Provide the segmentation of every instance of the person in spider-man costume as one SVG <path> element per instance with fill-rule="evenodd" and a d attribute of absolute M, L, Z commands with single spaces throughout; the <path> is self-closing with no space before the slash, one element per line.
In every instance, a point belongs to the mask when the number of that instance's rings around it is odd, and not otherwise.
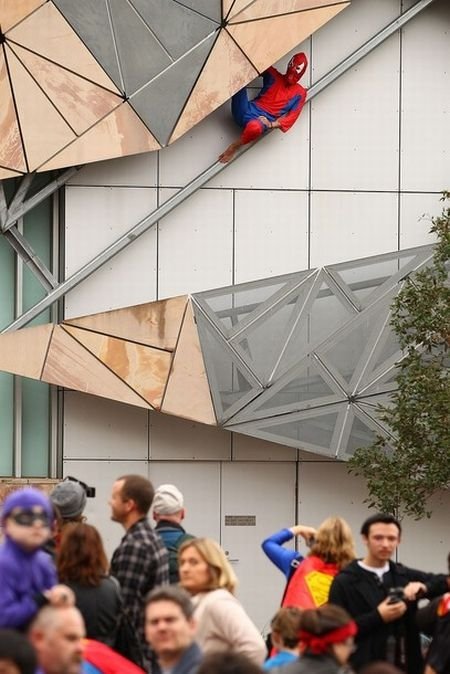
<path fill-rule="evenodd" d="M 307 58 L 304 53 L 298 53 L 293 56 L 289 62 L 286 73 L 282 74 L 272 66 L 263 73 L 263 87 L 255 99 L 249 101 L 245 87 L 232 97 L 232 114 L 235 121 L 243 130 L 239 139 L 230 144 L 226 150 L 219 156 L 219 161 L 226 163 L 232 159 L 239 147 L 255 140 L 269 129 L 278 128 L 285 132 L 292 126 L 299 116 L 306 100 L 307 92 L 298 82 L 305 72 L 308 64 Z"/>

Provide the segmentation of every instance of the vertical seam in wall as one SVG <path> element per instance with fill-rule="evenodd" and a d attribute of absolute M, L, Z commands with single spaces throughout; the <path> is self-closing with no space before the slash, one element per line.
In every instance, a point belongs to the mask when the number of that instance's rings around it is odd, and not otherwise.
<path fill-rule="evenodd" d="M 402 71 L 403 61 L 403 56 L 402 52 L 403 46 L 403 28 L 400 28 L 399 33 L 399 78 L 398 82 L 399 90 L 398 100 L 399 104 L 398 119 L 398 167 L 397 200 L 397 249 L 401 250 L 401 180 L 402 158 L 401 154 L 402 146 L 402 95 L 403 75 Z M 400 0 L 400 10 L 403 14 L 403 0 Z"/>
<path fill-rule="evenodd" d="M 311 212 L 312 190 L 312 104 L 310 101 L 309 110 L 309 120 L 308 124 L 309 128 L 308 173 L 307 204 L 307 268 L 311 269 Z M 313 39 L 311 35 L 309 39 L 310 45 L 310 71 L 312 74 L 313 62 Z M 312 84 L 312 76 L 311 78 L 311 86 Z"/>
<path fill-rule="evenodd" d="M 236 191 L 234 187 L 232 190 L 232 262 L 232 270 L 231 281 L 232 285 L 235 285 L 236 281 L 235 265 L 236 261 Z"/>
<path fill-rule="evenodd" d="M 222 492 L 223 494 L 222 485 L 223 473 L 222 469 L 223 463 L 221 460 L 219 463 L 219 541 L 221 546 L 223 546 L 223 537 L 222 524 L 223 520 L 222 515 Z"/>
<path fill-rule="evenodd" d="M 155 269 L 156 277 L 156 300 L 160 299 L 159 298 L 159 258 L 160 226 L 158 220 L 156 227 L 156 271 Z M 161 191 L 160 182 L 160 150 L 157 150 L 156 165 L 156 205 L 158 209 L 160 205 L 160 189 Z"/>

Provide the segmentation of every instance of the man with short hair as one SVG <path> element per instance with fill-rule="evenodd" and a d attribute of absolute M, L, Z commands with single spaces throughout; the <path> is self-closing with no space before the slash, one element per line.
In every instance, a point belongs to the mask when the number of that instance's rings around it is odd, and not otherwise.
<path fill-rule="evenodd" d="M 184 501 L 183 495 L 175 485 L 171 484 L 162 484 L 156 490 L 152 508 L 153 514 L 153 518 L 157 524 L 155 529 L 161 537 L 169 555 L 169 579 L 171 584 L 179 583 L 178 562 L 178 550 L 181 544 L 185 541 L 195 538 L 186 532 L 181 523 L 185 516 Z"/>
<path fill-rule="evenodd" d="M 47 606 L 38 613 L 30 628 L 29 635 L 30 640 L 36 652 L 39 665 L 38 674 L 80 674 L 91 670 L 83 667 L 83 639 L 86 635 L 82 616 L 78 609 L 73 606 L 65 608 L 58 608 Z"/>
<path fill-rule="evenodd" d="M 391 560 L 400 542 L 401 526 L 395 517 L 385 514 L 376 514 L 366 520 L 361 527 L 361 535 L 368 552 L 362 560 L 354 560 L 335 577 L 330 589 L 329 602 L 343 607 L 354 619 L 358 627 L 356 638 L 356 651 L 349 661 L 356 670 L 369 663 L 378 660 L 387 660 L 409 674 L 421 674 L 423 666 L 419 635 L 415 620 L 418 597 L 433 597 L 443 593 L 447 588 L 446 576 L 432 574 L 409 568 Z"/>
<path fill-rule="evenodd" d="M 157 664 L 162 672 L 170 672 L 170 674 L 195 674 L 202 659 L 201 650 L 194 640 L 196 626 L 193 618 L 194 606 L 189 596 L 183 589 L 174 586 L 160 587 L 151 592 L 147 598 L 145 612 L 145 634 L 147 640 L 157 657 Z"/>
<path fill-rule="evenodd" d="M 146 594 L 155 587 L 169 582 L 168 563 L 168 554 L 161 540 L 151 527 L 147 517 L 154 497 L 154 490 L 150 481 L 141 475 L 125 475 L 118 478 L 113 485 L 110 501 L 111 519 L 121 524 L 126 532 L 119 545 L 112 555 L 110 572 L 119 582 L 121 587 L 124 607 L 141 643 L 144 667 L 148 668 L 151 663 L 151 653 L 145 644 L 144 629 L 144 608 Z"/>

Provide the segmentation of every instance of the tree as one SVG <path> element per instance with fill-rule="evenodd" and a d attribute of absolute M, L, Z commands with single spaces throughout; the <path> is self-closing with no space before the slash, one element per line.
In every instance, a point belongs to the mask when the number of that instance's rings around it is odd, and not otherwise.
<path fill-rule="evenodd" d="M 418 519 L 431 515 L 426 502 L 434 493 L 450 486 L 450 285 L 449 281 L 450 261 L 450 208 L 444 205 L 450 201 L 450 192 L 445 191 L 442 196 L 444 207 L 441 215 L 431 219 L 431 230 L 437 237 L 432 263 L 424 269 L 409 276 L 393 303 L 391 325 L 397 336 L 404 355 L 398 366 L 397 389 L 392 395 L 389 406 L 379 406 L 380 418 L 392 430 L 391 449 L 387 445 L 386 438 L 378 436 L 372 446 L 358 449 L 349 462 L 349 472 L 365 477 L 369 496 L 365 502 L 371 507 L 402 517 L 408 515 Z"/>

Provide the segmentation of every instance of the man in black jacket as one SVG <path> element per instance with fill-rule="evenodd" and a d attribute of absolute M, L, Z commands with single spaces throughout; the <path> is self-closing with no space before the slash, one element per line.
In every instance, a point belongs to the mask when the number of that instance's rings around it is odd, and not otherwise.
<path fill-rule="evenodd" d="M 330 589 L 329 602 L 341 606 L 347 610 L 357 623 L 356 649 L 351 659 L 351 664 L 356 670 L 375 660 L 388 660 L 410 674 L 421 674 L 424 666 L 420 648 L 419 632 L 415 623 L 415 615 L 418 597 L 434 597 L 446 591 L 448 587 L 446 576 L 426 573 L 391 561 L 400 541 L 401 533 L 400 523 L 392 515 L 378 514 L 367 519 L 362 525 L 361 533 L 368 552 L 362 560 L 355 560 L 336 576 Z"/>

